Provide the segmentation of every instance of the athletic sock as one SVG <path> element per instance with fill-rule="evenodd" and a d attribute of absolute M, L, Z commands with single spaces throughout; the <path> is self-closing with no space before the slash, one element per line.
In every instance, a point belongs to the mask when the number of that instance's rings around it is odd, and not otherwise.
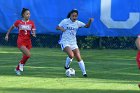
<path fill-rule="evenodd" d="M 139 70 L 140 68 L 140 51 L 138 51 L 136 58 L 137 63 Z"/>
<path fill-rule="evenodd" d="M 30 57 L 30 56 L 23 55 L 22 59 L 20 60 L 20 64 L 26 65 L 25 64 Z"/>
<path fill-rule="evenodd" d="M 78 62 L 80 68 L 84 76 L 85 73 L 86 75 L 85 65 L 83 61 L 84 60 L 82 60 Z"/>
<path fill-rule="evenodd" d="M 19 63 L 16 68 L 16 70 L 19 70 Z"/>
<path fill-rule="evenodd" d="M 69 68 L 71 61 L 72 63 L 73 57 L 72 59 L 68 57 L 66 59 L 65 67 L 68 68 Z"/>
<path fill-rule="evenodd" d="M 23 56 L 16 68 L 16 70 L 21 70 L 19 68 L 19 64 L 21 64 L 25 65 L 25 64 L 30 57 L 30 56 L 23 55 Z"/>

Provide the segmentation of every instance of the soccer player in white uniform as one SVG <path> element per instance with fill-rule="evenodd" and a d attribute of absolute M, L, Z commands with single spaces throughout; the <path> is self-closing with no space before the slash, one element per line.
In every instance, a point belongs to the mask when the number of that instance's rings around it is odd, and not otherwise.
<path fill-rule="evenodd" d="M 81 57 L 79 49 L 77 45 L 76 35 L 78 28 L 84 27 L 86 28 L 90 27 L 90 25 L 93 20 L 93 18 L 90 18 L 87 24 L 86 24 L 82 22 L 77 20 L 78 14 L 78 10 L 74 9 L 72 10 L 71 10 L 68 14 L 66 19 L 62 20 L 56 28 L 56 30 L 61 30 L 63 32 L 60 39 L 59 44 L 60 44 L 63 51 L 67 53 L 68 57 L 66 58 L 65 69 L 69 69 L 70 68 L 70 64 L 75 56 L 76 60 L 77 58 L 78 63 L 84 77 L 87 77 L 87 75 L 84 62 Z"/>

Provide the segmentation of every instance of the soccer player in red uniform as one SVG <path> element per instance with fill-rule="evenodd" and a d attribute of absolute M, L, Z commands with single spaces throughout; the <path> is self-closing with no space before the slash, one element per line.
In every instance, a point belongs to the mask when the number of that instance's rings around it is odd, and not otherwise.
<path fill-rule="evenodd" d="M 23 8 L 21 14 L 21 15 L 23 19 L 21 20 L 19 20 L 15 21 L 15 22 L 9 29 L 5 37 L 5 40 L 8 41 L 9 35 L 9 34 L 15 27 L 18 28 L 19 32 L 17 42 L 17 46 L 22 53 L 23 55 L 22 59 L 19 61 L 19 63 L 16 68 L 15 71 L 17 75 L 21 75 L 21 73 L 19 72 L 23 71 L 23 68 L 25 64 L 30 57 L 31 56 L 30 51 L 30 50 L 32 47 L 31 38 L 30 34 L 32 34 L 32 36 L 36 37 L 35 30 L 36 30 L 35 27 L 34 22 L 30 20 L 29 21 L 30 16 L 30 12 L 29 9 Z"/>
<path fill-rule="evenodd" d="M 139 70 L 140 68 L 140 36 L 139 34 L 136 40 L 136 45 L 138 50 L 136 58 L 137 63 Z"/>

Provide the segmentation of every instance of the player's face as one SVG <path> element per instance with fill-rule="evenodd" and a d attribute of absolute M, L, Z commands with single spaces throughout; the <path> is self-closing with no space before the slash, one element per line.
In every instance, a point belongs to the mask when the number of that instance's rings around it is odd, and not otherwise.
<path fill-rule="evenodd" d="M 77 20 L 78 14 L 74 12 L 74 13 L 71 14 L 70 17 L 73 22 L 75 22 Z"/>
<path fill-rule="evenodd" d="M 26 19 L 24 20 L 28 20 L 30 17 L 30 11 L 25 11 L 23 15 L 23 17 Z"/>

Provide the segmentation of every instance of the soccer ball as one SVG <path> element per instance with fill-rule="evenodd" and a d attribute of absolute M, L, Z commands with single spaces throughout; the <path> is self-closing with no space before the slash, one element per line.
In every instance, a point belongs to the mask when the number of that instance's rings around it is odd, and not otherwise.
<path fill-rule="evenodd" d="M 75 70 L 72 68 L 68 68 L 70 69 L 67 69 L 65 73 L 67 77 L 75 76 Z"/>

